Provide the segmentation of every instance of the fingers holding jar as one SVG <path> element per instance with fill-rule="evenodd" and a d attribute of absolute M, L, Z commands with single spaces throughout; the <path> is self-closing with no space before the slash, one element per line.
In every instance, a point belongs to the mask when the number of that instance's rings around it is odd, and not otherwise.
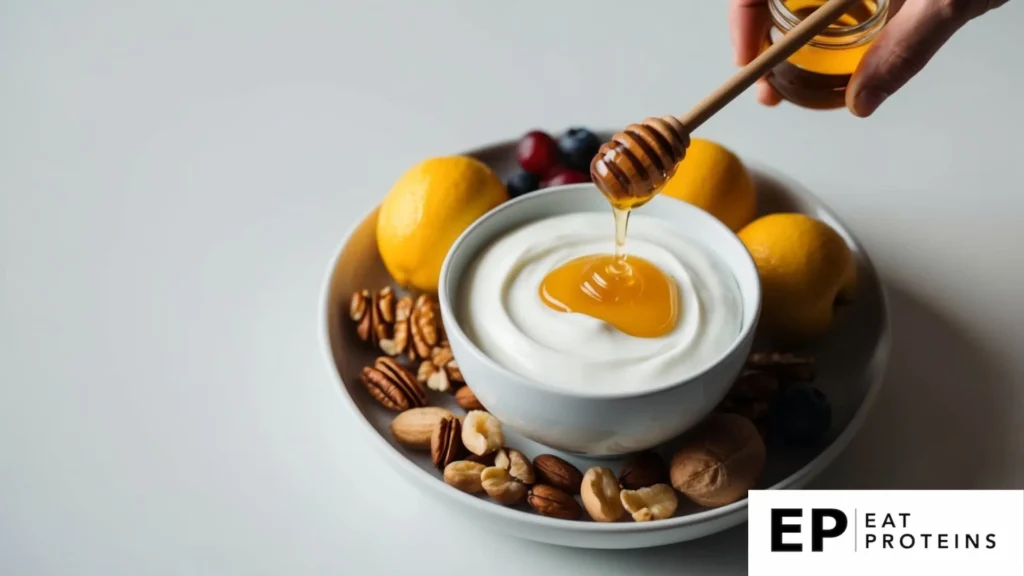
<path fill-rule="evenodd" d="M 943 44 L 968 21 L 1004 4 L 1008 0 L 863 0 L 856 2 L 833 24 L 759 81 L 755 93 L 762 104 L 773 106 L 783 99 L 810 109 L 835 109 L 846 107 L 857 116 L 868 117 L 891 95 L 922 70 Z M 744 65 L 788 32 L 827 0 L 731 0 L 729 21 L 737 65 Z"/>

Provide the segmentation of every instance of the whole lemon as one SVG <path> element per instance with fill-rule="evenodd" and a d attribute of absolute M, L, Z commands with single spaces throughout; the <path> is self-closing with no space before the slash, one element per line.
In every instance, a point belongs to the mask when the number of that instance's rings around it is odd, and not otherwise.
<path fill-rule="evenodd" d="M 508 198 L 504 184 L 487 165 L 469 156 L 448 156 L 428 159 L 410 168 L 395 183 L 380 206 L 376 228 L 378 249 L 385 266 L 395 282 L 404 287 L 432 293 L 437 290 L 441 266 L 449 249 L 456 239 L 472 222 Z"/>
<path fill-rule="evenodd" d="M 743 228 L 738 234 L 755 261 L 762 286 L 762 323 L 773 336 L 786 340 L 806 341 L 820 337 L 831 327 L 835 302 L 839 296 L 850 296 L 856 284 L 856 264 L 852 253 L 843 238 L 827 224 L 803 214 L 793 213 L 780 213 L 761 217 Z"/>
<path fill-rule="evenodd" d="M 735 154 L 721 145 L 705 139 L 693 138 L 683 160 L 678 165 L 675 173 L 664 186 L 661 193 L 690 203 L 712 214 L 732 230 L 737 231 L 755 218 L 757 206 L 755 187 L 750 173 Z"/>

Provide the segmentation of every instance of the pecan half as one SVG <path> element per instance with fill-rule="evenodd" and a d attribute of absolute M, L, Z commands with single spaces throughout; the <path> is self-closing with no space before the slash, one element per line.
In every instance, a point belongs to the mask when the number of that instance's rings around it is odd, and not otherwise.
<path fill-rule="evenodd" d="M 409 357 L 411 361 L 417 358 L 424 359 L 429 359 L 430 355 L 431 347 L 428 343 L 423 333 L 419 317 L 421 311 L 419 307 L 414 307 L 409 321 L 409 325 L 411 337 L 411 344 L 409 348 Z"/>
<path fill-rule="evenodd" d="M 395 323 L 395 307 L 396 297 L 394 291 L 390 286 L 386 286 L 378 293 L 378 303 L 380 315 L 383 322 L 388 323 Z"/>
<path fill-rule="evenodd" d="M 372 315 L 369 308 L 372 304 L 372 296 L 368 290 L 362 290 L 354 293 L 350 302 L 350 316 L 353 321 L 357 322 L 356 333 L 359 339 L 364 342 L 370 341 L 372 334 Z"/>
<path fill-rule="evenodd" d="M 416 300 L 415 307 L 418 312 L 417 319 L 417 324 L 426 344 L 430 347 L 436 346 L 439 342 L 438 317 L 438 306 L 436 301 L 425 294 L 421 294 Z"/>
<path fill-rule="evenodd" d="M 462 424 L 460 420 L 453 416 L 445 416 L 434 427 L 430 446 L 432 462 L 437 469 L 442 471 L 450 464 L 459 459 L 464 452 L 461 439 Z"/>
<path fill-rule="evenodd" d="M 731 398 L 747 400 L 772 400 L 779 391 L 779 379 L 771 373 L 759 370 L 746 370 L 734 383 L 728 394 Z"/>
<path fill-rule="evenodd" d="M 360 378 L 370 395 L 381 404 L 391 410 L 400 412 L 411 408 L 425 406 L 427 400 L 425 391 L 410 372 L 398 364 L 394 359 L 387 357 L 378 357 L 373 366 L 367 366 L 363 368 Z"/>
<path fill-rule="evenodd" d="M 761 370 L 746 370 L 736 381 L 718 408 L 718 412 L 734 413 L 749 419 L 759 427 L 763 427 L 767 425 L 772 404 L 780 391 L 780 383 L 778 377 L 773 373 Z"/>
<path fill-rule="evenodd" d="M 465 384 L 465 380 L 457 362 L 453 359 L 446 364 L 445 367 L 449 380 L 457 384 Z"/>
<path fill-rule="evenodd" d="M 457 404 L 466 411 L 479 410 L 485 410 L 484 406 L 479 401 L 471 389 L 467 386 L 463 386 L 456 391 L 454 396 Z"/>
<path fill-rule="evenodd" d="M 413 302 L 411 298 L 407 296 L 398 300 L 394 312 L 394 322 L 392 336 L 390 339 L 381 340 L 380 345 L 382 351 L 392 356 L 398 356 L 403 354 L 406 350 L 409 344 L 410 337 L 409 320 L 412 310 Z"/>
<path fill-rule="evenodd" d="M 814 368 L 814 358 L 811 354 L 801 353 L 757 352 L 750 355 L 746 363 L 746 368 L 771 372 L 781 379 L 789 381 L 811 381 L 815 379 Z"/>
<path fill-rule="evenodd" d="M 351 320 L 357 323 L 363 320 L 367 312 L 370 300 L 370 294 L 368 290 L 360 290 L 352 294 L 350 301 L 349 315 Z"/>
<path fill-rule="evenodd" d="M 372 294 L 372 298 L 370 314 L 371 320 L 371 336 L 373 345 L 379 347 L 382 340 L 390 339 L 390 325 L 384 319 L 380 303 L 381 299 L 380 292 Z"/>

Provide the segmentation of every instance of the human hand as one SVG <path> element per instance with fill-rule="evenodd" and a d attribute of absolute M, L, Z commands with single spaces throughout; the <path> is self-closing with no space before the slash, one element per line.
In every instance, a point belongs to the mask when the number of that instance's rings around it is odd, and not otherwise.
<path fill-rule="evenodd" d="M 868 117 L 889 97 L 921 70 L 948 39 L 967 22 L 1007 2 L 1009 0 L 904 0 L 890 2 L 889 21 L 879 34 L 861 61 L 851 79 L 846 92 L 846 106 L 857 116 Z M 757 56 L 771 23 L 767 0 L 730 0 L 729 22 L 737 65 L 745 65 Z M 763 77 L 757 82 L 756 91 L 758 100 L 765 105 L 774 106 L 783 99 Z"/>

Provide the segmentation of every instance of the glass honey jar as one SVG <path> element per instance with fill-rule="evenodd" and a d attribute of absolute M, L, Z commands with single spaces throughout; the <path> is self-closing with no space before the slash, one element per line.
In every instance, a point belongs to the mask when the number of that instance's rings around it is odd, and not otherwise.
<path fill-rule="evenodd" d="M 889 0 L 861 0 L 852 5 L 838 20 L 775 68 L 766 76 L 769 83 L 784 99 L 805 108 L 826 110 L 844 107 L 846 89 L 854 72 L 873 41 L 885 24 L 889 8 Z M 766 48 L 789 31 L 823 4 L 827 0 L 768 0 L 772 25 L 765 44 Z"/>

